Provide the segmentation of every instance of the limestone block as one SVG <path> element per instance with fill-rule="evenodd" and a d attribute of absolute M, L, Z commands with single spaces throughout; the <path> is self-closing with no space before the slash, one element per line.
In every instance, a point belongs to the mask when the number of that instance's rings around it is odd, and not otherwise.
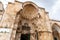
<path fill-rule="evenodd" d="M 41 40 L 53 40 L 53 38 L 52 33 L 45 32 L 42 32 L 38 33 L 38 39 Z"/>

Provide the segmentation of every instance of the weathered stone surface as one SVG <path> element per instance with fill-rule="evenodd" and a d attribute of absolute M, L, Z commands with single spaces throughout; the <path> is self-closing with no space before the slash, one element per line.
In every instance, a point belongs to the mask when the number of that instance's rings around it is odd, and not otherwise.
<path fill-rule="evenodd" d="M 52 33 L 46 32 L 39 32 L 38 36 L 38 40 L 53 40 L 53 38 Z"/>
<path fill-rule="evenodd" d="M 3 10 L 3 5 L 1 1 L 0 4 L 0 10 Z"/>
<path fill-rule="evenodd" d="M 22 2 L 16 1 L 13 3 L 9 2 L 2 18 L 1 22 L 0 22 L 0 28 L 5 28 L 6 30 L 5 32 L 1 31 L 1 29 L 0 29 L 0 40 L 20 40 L 21 39 L 21 36 L 22 34 L 30 34 L 30 40 L 54 40 L 54 37 L 56 37 L 58 40 L 60 40 L 60 21 L 56 21 L 56 20 L 50 20 L 50 18 L 49 19 L 48 12 L 45 11 L 45 9 L 41 7 L 38 7 L 36 4 L 33 3 L 33 2 L 23 2 L 23 3 Z M 2 12 L 0 11 L 0 13 L 1 15 L 0 16 L 2 16 L 3 13 L 3 11 Z M 7 33 L 8 30 L 7 29 L 11 29 L 9 32 L 9 33 Z M 2 7 L 0 7 L 1 9 Z M 1 5 L 1 4 L 0 5 Z M 1 17 L 0 17 L 1 18 Z M 4 37 L 4 38 L 3 38 Z"/>
<path fill-rule="evenodd" d="M 0 2 L 0 22 L 2 19 L 2 15 L 3 17 L 4 10 L 2 2 Z"/>

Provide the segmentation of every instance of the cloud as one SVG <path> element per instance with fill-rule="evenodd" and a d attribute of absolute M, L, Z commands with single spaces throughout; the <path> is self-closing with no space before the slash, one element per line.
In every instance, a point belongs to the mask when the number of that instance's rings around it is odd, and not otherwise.
<path fill-rule="evenodd" d="M 51 19 L 60 20 L 60 0 L 56 1 L 56 2 L 52 7 L 50 13 L 50 17 Z"/>

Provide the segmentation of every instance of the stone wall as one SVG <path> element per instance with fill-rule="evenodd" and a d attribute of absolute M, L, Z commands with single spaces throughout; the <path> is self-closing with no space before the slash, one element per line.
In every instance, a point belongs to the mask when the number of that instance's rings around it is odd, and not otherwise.
<path fill-rule="evenodd" d="M 2 2 L 0 2 L 0 22 L 2 19 L 2 15 L 3 17 L 4 10 Z"/>
<path fill-rule="evenodd" d="M 28 2 L 22 2 L 24 3 L 17 1 L 16 1 L 13 3 L 9 2 L 5 11 L 6 12 L 3 11 L 3 7 L 1 6 L 0 7 L 0 14 L 3 15 L 2 19 L 0 23 L 0 40 L 20 40 L 21 38 L 20 39 L 22 33 L 23 34 L 30 33 L 31 37 L 30 35 L 30 40 L 53 40 L 53 36 L 52 32 L 53 34 L 52 25 L 55 21 L 52 21 L 49 19 L 48 12 L 46 12 L 44 8 L 40 7 L 38 7 L 35 3 L 31 2 L 26 1 Z M 22 31 L 23 26 L 29 27 L 30 28 L 29 32 L 27 29 L 23 30 Z M 58 23 L 57 21 L 56 23 L 60 24 L 60 22 Z M 2 3 L 0 3 L 0 5 L 2 5 Z M 2 14 L 4 13 L 4 15 Z M 3 39 L 3 37 L 4 37 L 4 38 Z"/>

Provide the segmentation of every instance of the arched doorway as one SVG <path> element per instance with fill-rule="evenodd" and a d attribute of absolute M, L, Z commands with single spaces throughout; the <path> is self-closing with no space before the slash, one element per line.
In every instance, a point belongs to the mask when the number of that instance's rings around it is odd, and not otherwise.
<path fill-rule="evenodd" d="M 37 10 L 38 11 L 32 4 L 28 4 L 24 6 L 22 10 L 21 10 L 17 13 L 16 22 L 18 26 L 17 27 L 15 40 L 31 40 L 30 37 L 31 33 L 30 35 L 31 31 L 30 33 L 31 27 L 32 26 L 29 26 L 30 21 L 28 20 L 31 20 L 36 17 L 37 13 L 38 14 Z M 34 38 L 33 37 L 33 39 L 34 39 Z"/>
<path fill-rule="evenodd" d="M 22 28 L 18 27 L 17 29 L 16 34 L 16 40 L 30 40 L 30 28 L 26 22 L 25 24 L 20 27 Z"/>
<path fill-rule="evenodd" d="M 52 32 L 53 36 L 53 39 L 56 40 L 60 40 L 59 35 L 59 29 L 60 29 L 58 25 L 55 23 L 52 27 L 53 34 Z"/>

